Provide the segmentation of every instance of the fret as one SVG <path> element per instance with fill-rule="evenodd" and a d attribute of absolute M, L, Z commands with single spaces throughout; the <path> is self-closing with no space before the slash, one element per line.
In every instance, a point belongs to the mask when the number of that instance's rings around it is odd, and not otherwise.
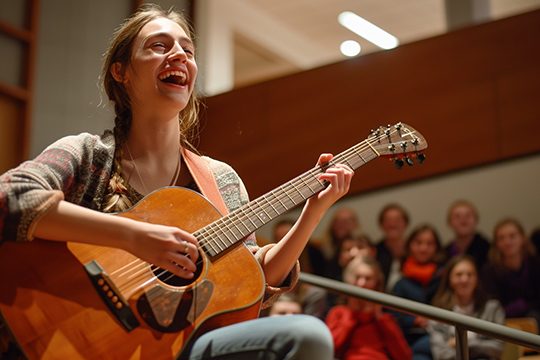
<path fill-rule="evenodd" d="M 305 185 L 310 191 L 313 196 L 315 193 L 315 191 L 310 187 L 309 183 L 305 181 L 304 177 L 301 177 L 301 179 Z"/>
<path fill-rule="evenodd" d="M 287 209 L 287 208 L 283 202 L 281 200 L 275 193 L 275 190 L 271 192 L 271 196 L 272 194 L 277 201 L 278 199 L 278 201 L 282 206 L 282 207 L 286 210 L 281 212 L 281 213 L 285 212 Z"/>
<path fill-rule="evenodd" d="M 355 153 L 361 158 L 364 163 L 368 163 L 367 162 L 363 157 L 361 153 L 360 153 L 355 149 L 354 148 Z"/>
<path fill-rule="evenodd" d="M 291 184 L 295 190 L 299 193 L 303 200 L 306 200 L 306 198 L 294 184 L 295 183 L 291 183 Z"/>
<path fill-rule="evenodd" d="M 274 211 L 276 214 L 276 216 L 280 215 L 280 214 L 277 210 L 269 200 L 267 196 L 263 196 L 262 198 L 267 202 Z"/>
<path fill-rule="evenodd" d="M 283 186 L 280 187 L 280 188 L 293 204 L 296 206 L 296 204 L 289 194 L 288 193 L 288 192 L 283 189 Z M 287 210 L 291 208 L 293 207 L 289 207 L 288 209 L 287 207 Z"/>
<path fill-rule="evenodd" d="M 246 214 L 245 209 L 244 211 L 243 207 L 239 209 L 242 213 L 252 224 L 254 228 L 255 229 L 249 229 L 246 224 L 246 226 L 250 231 L 250 233 L 256 230 L 257 228 L 256 224 L 253 222 L 250 216 Z M 250 204 L 245 205 L 247 206 Z M 245 221 L 244 224 L 245 226 Z"/>

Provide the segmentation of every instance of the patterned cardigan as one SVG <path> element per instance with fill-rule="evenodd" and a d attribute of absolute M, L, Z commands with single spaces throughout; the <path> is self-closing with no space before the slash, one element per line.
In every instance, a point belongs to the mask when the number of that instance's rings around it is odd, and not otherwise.
<path fill-rule="evenodd" d="M 79 135 L 62 138 L 48 147 L 36 158 L 26 162 L 0 176 L 0 241 L 32 241 L 35 224 L 51 207 L 60 201 L 65 200 L 98 211 L 103 211 L 103 203 L 113 165 L 115 142 L 113 133 L 108 130 L 101 136 L 84 133 Z M 214 175 L 220 192 L 227 207 L 231 212 L 249 202 L 247 192 L 239 176 L 228 164 L 205 157 Z M 298 279 L 299 267 L 297 263 L 281 287 L 266 286 L 263 308 L 270 306 L 281 294 L 290 291 Z M 256 243 L 255 237 L 252 233 L 244 242 L 260 263 L 271 245 L 259 248 Z M 135 192 L 134 196 L 137 201 L 143 196 Z"/>

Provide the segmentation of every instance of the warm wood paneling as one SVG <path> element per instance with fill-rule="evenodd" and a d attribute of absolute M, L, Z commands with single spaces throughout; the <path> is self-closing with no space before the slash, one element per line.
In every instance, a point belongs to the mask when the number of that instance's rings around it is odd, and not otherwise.
<path fill-rule="evenodd" d="M 401 121 L 413 126 L 425 136 L 429 144 L 426 163 L 397 171 L 386 161 L 376 161 L 359 170 L 351 190 L 352 194 L 477 166 L 540 151 L 540 142 L 534 140 L 533 125 L 540 124 L 540 37 L 531 35 L 540 33 L 540 10 L 530 13 L 461 30 L 441 36 L 398 47 L 394 50 L 376 53 L 208 98 L 200 149 L 205 153 L 225 161 L 234 166 L 243 178 L 252 196 L 261 195 L 313 166 L 320 151 L 338 153 L 364 139 L 372 128 Z"/>
<path fill-rule="evenodd" d="M 22 141 L 21 125 L 23 117 L 24 108 L 22 103 L 0 93 L 0 174 L 14 167 L 19 164 L 20 160 L 19 148 Z"/>

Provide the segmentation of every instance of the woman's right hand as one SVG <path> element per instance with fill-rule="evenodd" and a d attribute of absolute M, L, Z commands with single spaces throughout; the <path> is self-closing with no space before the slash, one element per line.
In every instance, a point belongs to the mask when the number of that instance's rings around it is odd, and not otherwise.
<path fill-rule="evenodd" d="M 188 279 L 192 278 L 197 268 L 195 264 L 199 256 L 197 239 L 191 234 L 185 231 L 175 227 L 159 225 L 142 222 L 137 221 L 137 225 L 133 227 L 133 233 L 126 245 L 126 250 L 149 263 L 169 271 L 175 275 Z"/>
<path fill-rule="evenodd" d="M 193 235 L 176 227 L 153 224 L 91 210 L 65 201 L 60 201 L 49 209 L 36 224 L 33 236 L 48 240 L 61 241 L 70 241 L 102 246 L 114 247 L 125 250 L 149 263 L 169 271 L 175 275 L 184 278 L 192 278 L 196 268 L 195 263 L 199 256 L 197 240 Z"/>

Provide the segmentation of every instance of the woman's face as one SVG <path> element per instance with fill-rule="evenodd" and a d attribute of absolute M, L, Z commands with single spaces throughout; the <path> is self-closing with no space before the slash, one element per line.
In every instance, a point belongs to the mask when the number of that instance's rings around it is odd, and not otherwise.
<path fill-rule="evenodd" d="M 433 260 L 435 255 L 437 251 L 437 241 L 432 231 L 427 229 L 418 233 L 410 242 L 409 247 L 410 254 L 417 262 L 421 264 L 425 264 Z"/>
<path fill-rule="evenodd" d="M 504 257 L 509 257 L 520 256 L 524 244 L 526 240 L 525 236 L 521 233 L 517 226 L 511 223 L 503 225 L 496 231 L 496 235 L 495 244 L 497 248 Z"/>
<path fill-rule="evenodd" d="M 352 285 L 354 285 L 371 290 L 375 290 L 377 286 L 377 279 L 376 274 L 372 267 L 364 263 L 360 263 L 356 268 L 353 274 L 353 279 Z"/>
<path fill-rule="evenodd" d="M 398 238 L 402 237 L 407 227 L 407 223 L 403 214 L 399 209 L 394 208 L 390 208 L 383 215 L 381 223 L 381 227 L 387 238 Z"/>
<path fill-rule="evenodd" d="M 342 241 L 338 258 L 338 262 L 340 266 L 344 269 L 355 256 L 371 256 L 371 250 L 369 246 L 355 239 L 346 238 Z"/>
<path fill-rule="evenodd" d="M 358 223 L 355 214 L 351 211 L 347 209 L 342 209 L 335 215 L 333 220 L 332 227 L 332 232 L 337 239 L 343 239 L 345 236 L 358 227 Z"/>
<path fill-rule="evenodd" d="M 470 236 L 475 234 L 477 222 L 477 218 L 473 209 L 466 205 L 457 205 L 451 212 L 449 219 L 449 226 L 453 229 L 457 236 Z"/>
<path fill-rule="evenodd" d="M 476 269 L 474 264 L 468 260 L 464 260 L 456 264 L 451 271 L 449 275 L 449 283 L 454 293 L 458 298 L 467 299 L 472 299 L 473 294 L 478 284 L 478 277 Z"/>
<path fill-rule="evenodd" d="M 143 27 L 133 43 L 131 62 L 127 68 L 122 80 L 127 89 L 133 104 L 143 104 L 146 109 L 156 109 L 151 105 L 158 105 L 161 111 L 165 111 L 167 106 L 172 106 L 176 114 L 187 105 L 194 88 L 195 79 L 197 75 L 197 67 L 194 56 L 194 45 L 180 25 L 166 18 L 160 18 L 150 22 Z"/>

